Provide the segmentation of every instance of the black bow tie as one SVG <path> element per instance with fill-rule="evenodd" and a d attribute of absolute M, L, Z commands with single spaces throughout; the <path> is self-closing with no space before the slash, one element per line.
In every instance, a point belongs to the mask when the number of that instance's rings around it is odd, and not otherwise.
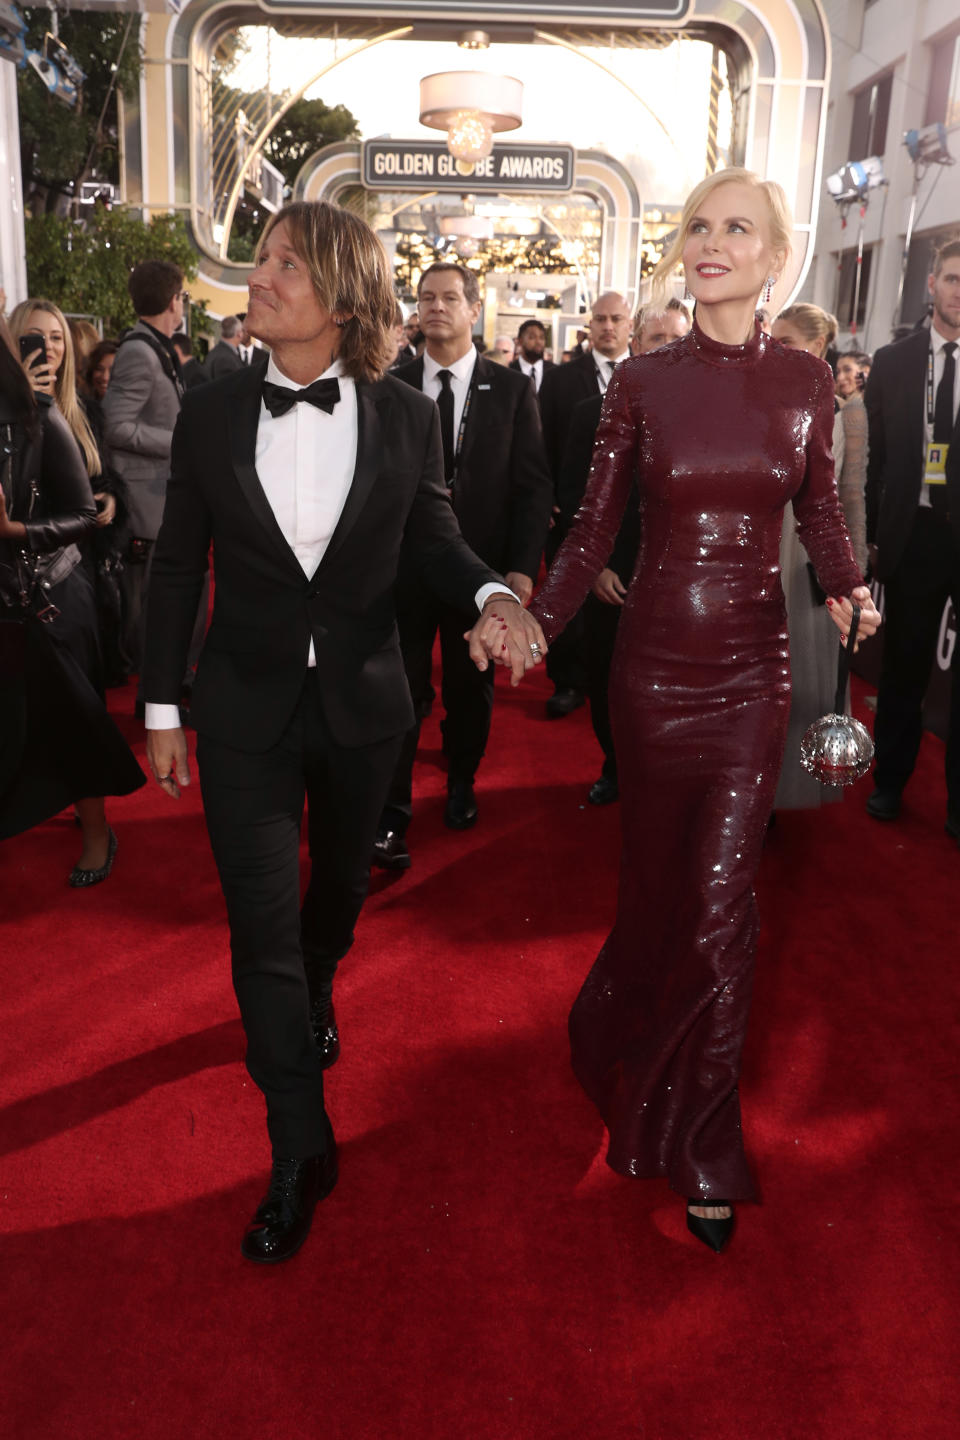
<path fill-rule="evenodd" d="M 262 389 L 263 400 L 272 417 L 282 416 L 292 409 L 297 402 L 304 401 L 330 414 L 340 399 L 340 388 L 337 378 L 324 378 L 316 381 L 303 389 L 292 389 L 264 381 Z"/>

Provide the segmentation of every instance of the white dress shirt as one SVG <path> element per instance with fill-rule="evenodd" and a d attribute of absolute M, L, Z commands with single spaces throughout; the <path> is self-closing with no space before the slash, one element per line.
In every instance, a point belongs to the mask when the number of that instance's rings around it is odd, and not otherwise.
<path fill-rule="evenodd" d="M 535 389 L 538 393 L 542 383 L 544 368 L 544 363 L 542 357 L 531 364 L 521 355 L 517 356 L 520 370 L 523 374 L 534 379 Z"/>
<path fill-rule="evenodd" d="M 930 332 L 931 348 L 933 355 L 933 390 L 934 404 L 946 361 L 944 347 L 949 340 L 937 330 L 935 323 L 931 323 Z M 955 367 L 954 378 L 953 413 L 956 420 L 960 396 L 960 341 L 957 349 L 953 353 Z M 924 435 L 925 447 L 933 441 L 933 426 L 929 419 L 927 386 L 925 382 L 924 387 Z M 919 504 L 921 508 L 931 508 L 929 484 L 922 483 Z M 926 461 L 926 447 L 923 460 Z"/>
<path fill-rule="evenodd" d="M 600 354 L 595 348 L 592 353 L 597 370 L 599 388 L 601 393 L 605 394 L 613 373 L 613 365 L 618 364 L 630 357 L 631 353 L 629 348 L 620 355 L 611 360 Z"/>
<path fill-rule="evenodd" d="M 296 403 L 285 415 L 273 417 L 261 399 L 254 460 L 258 478 L 284 536 L 308 579 L 312 577 L 322 560 L 339 521 L 351 487 L 356 464 L 358 433 L 357 395 L 354 379 L 344 375 L 338 359 L 319 378 L 337 377 L 340 384 L 340 399 L 330 414 L 309 403 Z M 148 702 L 145 706 L 145 724 L 148 729 L 177 728 L 180 724 L 178 706 Z M 264 379 L 289 389 L 307 388 L 288 379 L 270 357 Z M 476 601 L 479 611 L 489 596 L 507 590 L 503 585 L 487 584 L 477 592 Z M 316 667 L 315 649 L 310 638 L 307 667 Z M 477 352 L 471 345 L 470 376 Z M 469 356 L 457 362 L 460 367 Z"/>
<path fill-rule="evenodd" d="M 467 396 L 472 382 L 478 352 L 471 341 L 468 351 L 453 364 L 445 365 L 436 362 L 425 349 L 423 356 L 424 366 L 422 387 L 425 394 L 437 402 L 441 391 L 441 383 L 438 377 L 440 371 L 445 369 L 450 372 L 454 403 L 453 426 L 453 437 L 456 444 Z"/>

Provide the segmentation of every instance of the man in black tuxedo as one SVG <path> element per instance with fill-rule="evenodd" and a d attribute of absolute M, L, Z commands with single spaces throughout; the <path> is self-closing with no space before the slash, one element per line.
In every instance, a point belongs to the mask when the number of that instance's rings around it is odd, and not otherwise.
<path fill-rule="evenodd" d="M 580 401 L 604 394 L 616 364 L 630 356 L 631 313 L 625 297 L 615 291 L 601 294 L 594 304 L 588 328 L 591 350 L 579 353 L 567 364 L 555 367 L 546 375 L 538 397 L 549 464 L 556 488 L 574 410 Z M 553 719 L 562 718 L 583 704 L 589 684 L 589 665 L 581 612 L 553 645 L 547 669 L 556 691 L 546 703 L 547 714 Z M 555 496 L 554 524 L 547 543 L 547 563 L 551 563 L 567 531 Z"/>
<path fill-rule="evenodd" d="M 553 361 L 543 358 L 546 345 L 546 334 L 543 326 L 536 319 L 528 319 L 521 324 L 517 333 L 519 352 L 509 367 L 519 371 L 533 380 L 535 389 L 539 396 L 545 373 L 557 368 Z"/>
<path fill-rule="evenodd" d="M 867 802 L 868 813 L 878 820 L 895 820 L 900 812 L 902 792 L 914 768 L 922 734 L 922 706 L 936 650 L 942 613 L 949 598 L 960 616 L 960 274 L 960 241 L 953 241 L 937 252 L 928 285 L 934 308 L 930 326 L 878 351 L 864 392 L 870 433 L 867 484 L 867 524 L 874 574 L 885 586 L 884 643 L 875 728 L 875 789 Z M 960 645 L 951 662 L 951 709 L 946 750 L 947 832 L 960 842 Z"/>
<path fill-rule="evenodd" d="M 395 371 L 396 377 L 436 400 L 440 414 L 447 483 L 464 538 L 479 556 L 501 574 L 524 605 L 531 599 L 549 522 L 552 492 L 533 387 L 524 377 L 477 354 L 471 335 L 481 307 L 476 274 L 461 266 L 441 262 L 426 269 L 418 287 L 419 321 L 427 343 L 421 358 Z M 433 644 L 439 628 L 443 666 L 444 748 L 448 762 L 448 797 L 444 821 L 451 829 L 467 829 L 478 819 L 473 781 L 488 740 L 493 701 L 493 670 L 481 673 L 466 659 L 461 639 L 467 619 L 463 611 L 426 590 L 418 577 L 401 567 L 398 595 L 398 619 L 405 666 L 418 716 L 429 692 Z M 406 739 L 374 850 L 374 863 L 403 870 L 411 864 L 404 838 L 411 814 L 413 765 L 420 731 L 415 725 Z"/>
<path fill-rule="evenodd" d="M 335 966 L 348 950 L 366 891 L 376 825 L 403 738 L 414 717 L 397 637 L 393 592 L 401 551 L 408 568 L 465 615 L 482 607 L 468 639 L 474 664 L 510 663 L 515 680 L 539 659 L 540 628 L 462 539 L 445 488 L 437 411 L 431 402 L 383 373 L 392 351 L 393 275 L 378 239 L 360 218 L 330 205 L 297 203 L 280 210 L 267 227 L 251 277 L 248 325 L 272 350 L 266 377 L 247 366 L 187 397 L 174 439 L 167 503 L 155 557 L 146 649 L 147 754 L 154 777 L 172 797 L 188 782 L 187 749 L 176 708 L 185 652 L 212 541 L 215 559 L 216 607 L 197 673 L 192 709 L 205 814 L 229 917 L 234 982 L 247 1038 L 247 1067 L 265 1096 L 273 1160 L 270 1188 L 243 1241 L 243 1254 L 263 1264 L 287 1259 L 306 1238 L 315 1204 L 337 1181 L 336 1147 L 324 1106 L 323 1069 L 337 1058 L 339 1043 L 330 1002 Z M 309 802 L 310 883 L 300 906 L 299 838 L 305 796 Z"/>

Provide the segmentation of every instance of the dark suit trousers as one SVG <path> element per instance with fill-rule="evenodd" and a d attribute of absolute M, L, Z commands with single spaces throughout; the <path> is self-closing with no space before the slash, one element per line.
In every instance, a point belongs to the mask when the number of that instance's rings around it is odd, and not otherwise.
<path fill-rule="evenodd" d="M 582 611 L 584 621 L 588 675 L 587 693 L 589 698 L 592 728 L 604 755 L 602 774 L 616 783 L 618 771 L 609 714 L 608 696 L 609 676 L 622 607 L 604 603 L 591 594 L 587 598 Z"/>
<path fill-rule="evenodd" d="M 918 512 L 902 558 L 893 575 L 885 583 L 884 651 L 879 685 L 875 730 L 876 761 L 875 780 L 878 789 L 901 792 L 914 769 L 922 734 L 922 706 L 935 657 L 942 614 L 948 598 L 952 598 L 955 611 L 960 616 L 960 552 L 948 522 L 923 507 Z M 955 646 L 951 666 L 951 709 L 946 750 L 946 775 L 949 811 L 960 814 L 960 646 Z"/>
<path fill-rule="evenodd" d="M 479 671 L 470 659 L 464 633 L 476 623 L 477 614 L 467 614 L 442 605 L 424 591 L 413 587 L 398 594 L 398 626 L 404 663 L 415 709 L 419 717 L 430 694 L 433 644 L 439 630 L 441 647 L 442 675 L 441 697 L 446 715 L 442 725 L 444 747 L 450 779 L 472 782 L 486 748 L 491 723 L 494 689 L 494 668 L 491 664 L 485 673 Z M 404 738 L 382 821 L 384 827 L 404 834 L 412 815 L 412 772 L 419 740 L 419 720 Z"/>
<path fill-rule="evenodd" d="M 369 884 L 369 860 L 380 814 L 402 736 L 367 747 L 345 748 L 333 742 L 318 702 L 316 671 L 309 670 L 297 708 L 279 743 L 261 755 L 241 752 L 205 736 L 199 737 L 197 755 L 206 820 L 228 910 L 234 985 L 247 1038 L 247 1069 L 266 1098 L 268 1128 L 274 1156 L 302 1158 L 323 1152 L 328 1144 L 322 1077 L 310 1023 L 310 1001 L 329 995 L 338 961 L 347 953 Z M 310 878 L 301 908 L 299 846 L 305 797 L 309 806 Z"/>

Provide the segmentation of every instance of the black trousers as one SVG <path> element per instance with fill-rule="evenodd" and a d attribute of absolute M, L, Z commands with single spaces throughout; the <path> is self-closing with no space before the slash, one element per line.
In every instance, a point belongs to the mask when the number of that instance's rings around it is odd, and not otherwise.
<path fill-rule="evenodd" d="M 304 1158 L 325 1151 L 328 1141 L 322 1078 L 310 1023 L 311 1001 L 330 995 L 337 964 L 352 945 L 354 926 L 367 893 L 370 856 L 379 818 L 402 736 L 365 747 L 345 748 L 332 740 L 322 715 L 315 671 L 309 670 L 295 714 L 278 744 L 263 754 L 244 753 L 201 735 L 197 744 L 198 763 L 206 821 L 228 911 L 234 985 L 247 1038 L 247 1069 L 266 1098 L 268 1131 L 275 1156 Z M 308 801 L 310 877 L 301 906 L 299 848 L 304 801 Z"/>
<path fill-rule="evenodd" d="M 960 552 L 948 521 L 926 508 L 919 508 L 904 554 L 894 574 L 885 583 L 884 650 L 879 684 L 875 731 L 875 783 L 879 789 L 900 793 L 914 770 L 922 734 L 922 708 L 935 656 L 943 609 L 949 598 L 960 617 Z M 946 782 L 949 812 L 960 814 L 960 646 L 955 646 L 951 663 L 951 705 L 946 751 Z"/>
<path fill-rule="evenodd" d="M 590 594 L 585 602 L 582 612 L 584 622 L 588 668 L 588 693 L 592 727 L 604 756 L 602 775 L 615 783 L 618 777 L 617 764 L 609 714 L 608 693 L 610 668 L 613 656 L 622 607 L 605 603 Z"/>
<path fill-rule="evenodd" d="M 472 783 L 485 751 L 491 724 L 494 690 L 494 666 L 481 673 L 470 659 L 464 633 L 476 623 L 476 614 L 467 614 L 439 604 L 430 594 L 412 587 L 398 599 L 398 625 L 402 653 L 415 711 L 420 716 L 424 702 L 430 697 L 433 645 L 439 630 L 442 667 L 441 697 L 446 717 L 442 721 L 443 749 L 447 758 L 449 779 Z M 412 814 L 412 772 L 420 735 L 419 719 L 404 738 L 382 818 L 383 827 L 404 834 Z"/>

